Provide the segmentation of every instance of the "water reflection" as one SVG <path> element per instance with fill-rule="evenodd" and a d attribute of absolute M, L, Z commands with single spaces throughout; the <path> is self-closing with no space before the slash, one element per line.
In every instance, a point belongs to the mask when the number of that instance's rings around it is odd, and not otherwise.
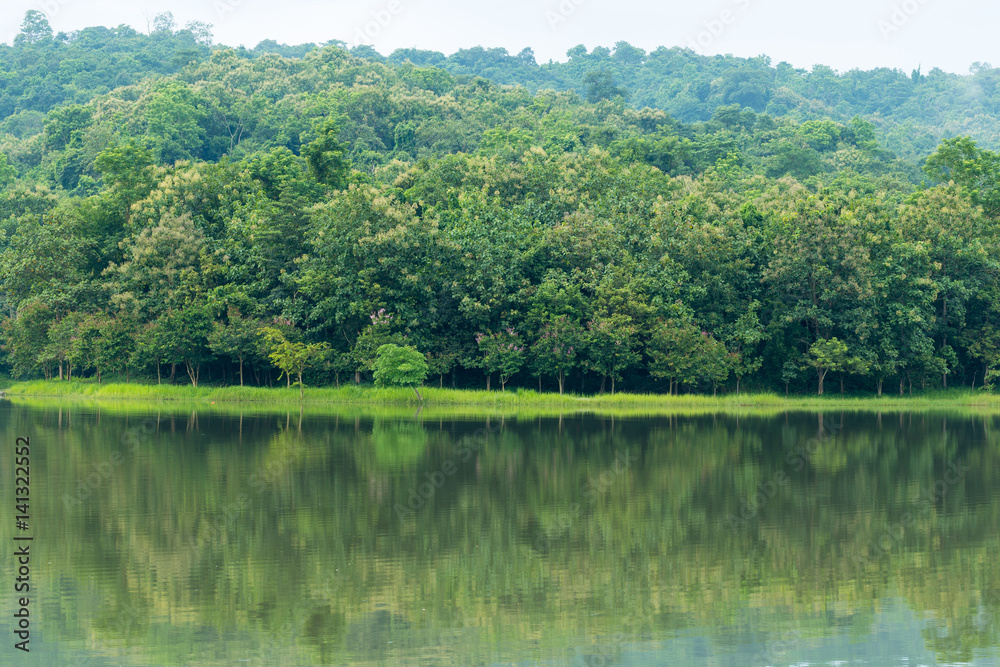
<path fill-rule="evenodd" d="M 22 434 L 32 436 L 32 497 L 37 554 L 38 648 L 24 664 L 374 664 L 733 665 L 800 664 L 997 664 L 1000 660 L 1000 495 L 996 417 L 975 415 L 843 414 L 714 415 L 634 418 L 587 416 L 547 418 L 378 414 L 178 410 L 3 403 L 0 412 L 5 443 Z M 5 497 L 13 478 L 12 459 L 0 461 Z M 4 521 L 0 548 L 11 563 L 11 527 Z M 13 599 L 7 594 L 0 603 L 3 619 L 11 619 Z"/>

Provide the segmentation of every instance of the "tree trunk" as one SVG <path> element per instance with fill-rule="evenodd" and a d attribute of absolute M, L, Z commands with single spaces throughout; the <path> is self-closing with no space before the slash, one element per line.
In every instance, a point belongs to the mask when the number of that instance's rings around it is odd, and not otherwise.
<path fill-rule="evenodd" d="M 360 385 L 360 371 L 355 371 L 355 381 L 356 385 Z"/>
<path fill-rule="evenodd" d="M 169 384 L 173 384 L 174 382 L 175 377 L 176 363 L 171 363 L 171 372 L 168 381 Z"/>
<path fill-rule="evenodd" d="M 439 374 L 439 388 L 442 388 L 443 390 L 443 373 Z"/>
<path fill-rule="evenodd" d="M 300 391 L 300 399 L 301 401 L 304 397 L 304 392 L 302 380 L 302 374 L 301 372 L 297 374 L 298 376 L 298 383 Z"/>
<path fill-rule="evenodd" d="M 488 393 L 491 389 L 491 374 L 488 374 L 486 378 L 486 390 Z"/>
<path fill-rule="evenodd" d="M 564 384 L 565 378 L 564 371 L 560 370 L 558 374 L 559 393 L 562 395 L 564 391 Z"/>
<path fill-rule="evenodd" d="M 877 383 L 877 396 L 880 397 L 882 396 L 883 386 L 883 380 L 878 378 Z"/>
<path fill-rule="evenodd" d="M 62 381 L 63 379 L 63 362 L 60 361 L 59 364 L 58 380 Z"/>
<path fill-rule="evenodd" d="M 823 395 L 824 391 L 824 382 L 827 371 L 817 369 L 818 377 L 818 395 Z"/>
<path fill-rule="evenodd" d="M 606 376 L 602 376 L 601 382 L 600 393 L 602 396 L 605 392 L 605 388 Z"/>
<path fill-rule="evenodd" d="M 740 392 L 740 380 L 741 380 L 740 376 L 737 376 L 736 387 L 736 394 L 738 395 Z"/>
<path fill-rule="evenodd" d="M 615 391 L 615 378 L 612 374 L 611 379 L 611 392 L 612 396 L 614 395 Z"/>
<path fill-rule="evenodd" d="M 904 376 L 901 375 L 899 381 L 899 395 L 902 396 L 904 395 Z"/>
<path fill-rule="evenodd" d="M 839 381 L 840 385 L 840 394 L 844 394 L 844 374 L 840 373 Z"/>
<path fill-rule="evenodd" d="M 243 388 L 244 384 L 243 359 L 241 357 L 239 361 L 240 377 L 240 386 Z"/>
<path fill-rule="evenodd" d="M 416 385 L 415 386 L 414 384 L 413 389 L 418 399 L 418 400 L 422 402 L 422 397 Z"/>
<path fill-rule="evenodd" d="M 505 388 L 506 380 L 504 380 L 504 376 L 500 375 L 501 386 L 502 392 L 505 392 Z"/>
<path fill-rule="evenodd" d="M 72 364 L 68 362 L 67 366 L 68 374 L 68 379 L 67 381 L 71 382 L 72 380 Z"/>
<path fill-rule="evenodd" d="M 158 385 L 161 384 L 161 365 L 158 359 L 156 363 L 157 373 Z"/>
<path fill-rule="evenodd" d="M 943 300 L 943 317 L 945 332 L 942 338 L 942 344 L 941 349 L 943 350 L 947 344 L 947 334 L 948 302 L 946 296 Z M 942 374 L 943 389 L 947 389 L 947 368 Z"/>
<path fill-rule="evenodd" d="M 189 362 L 185 362 L 186 368 L 193 387 L 198 387 L 198 377 L 200 369 L 200 365 L 194 365 Z"/>

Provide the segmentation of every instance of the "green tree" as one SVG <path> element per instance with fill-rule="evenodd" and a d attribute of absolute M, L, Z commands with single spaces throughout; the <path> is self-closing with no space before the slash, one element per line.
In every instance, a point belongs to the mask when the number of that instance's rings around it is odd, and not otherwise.
<path fill-rule="evenodd" d="M 678 393 L 680 383 L 693 383 L 697 378 L 693 372 L 696 367 L 696 358 L 701 341 L 701 333 L 695 325 L 685 319 L 670 318 L 658 322 L 653 329 L 647 348 L 647 353 L 651 359 L 649 366 L 650 374 L 655 378 L 665 379 L 669 381 L 668 394 Z"/>
<path fill-rule="evenodd" d="M 717 386 L 728 378 L 733 362 L 733 358 L 723 342 L 717 340 L 706 332 L 702 332 L 700 344 L 697 349 L 693 374 L 699 379 L 709 382 L 713 388 L 713 395 L 717 395 Z"/>
<path fill-rule="evenodd" d="M 598 316 L 589 322 L 586 336 L 587 360 L 587 367 L 601 375 L 601 393 L 604 393 L 606 379 L 611 378 L 611 393 L 614 394 L 616 381 L 621 380 L 623 371 L 637 364 L 641 358 L 637 348 L 638 342 L 637 329 L 632 322 L 632 318 L 622 313 L 608 316 Z"/>
<path fill-rule="evenodd" d="M 763 357 L 755 353 L 757 347 L 767 336 L 758 314 L 760 303 L 755 300 L 750 303 L 748 308 L 731 327 L 726 338 L 727 346 L 731 354 L 730 365 L 732 372 L 736 377 L 736 391 L 739 395 L 741 382 L 744 377 L 757 372 L 763 364 Z"/>
<path fill-rule="evenodd" d="M 42 358 L 47 362 L 55 363 L 58 367 L 58 379 L 64 379 L 64 369 L 66 380 L 72 380 L 73 341 L 82 316 L 78 313 L 74 312 L 68 314 L 50 327 L 47 335 L 48 343 L 44 349 Z"/>
<path fill-rule="evenodd" d="M 13 183 L 17 176 L 17 170 L 14 166 L 10 164 L 6 154 L 0 153 L 0 190 L 3 190 Z"/>
<path fill-rule="evenodd" d="M 22 304 L 17 310 L 15 316 L 5 319 L 4 324 L 5 343 L 4 350 L 11 368 L 11 375 L 15 378 L 23 377 L 36 371 L 40 365 L 39 358 L 43 357 L 47 341 L 47 333 L 53 319 L 53 314 L 49 306 L 36 298 Z"/>
<path fill-rule="evenodd" d="M 229 308 L 227 323 L 215 322 L 211 333 L 208 338 L 209 344 L 212 351 L 216 356 L 229 358 L 239 363 L 240 386 L 244 386 L 244 363 L 256 355 L 262 324 L 259 320 L 243 317 L 239 310 L 235 308 Z"/>
<path fill-rule="evenodd" d="M 146 106 L 147 129 L 161 163 L 172 164 L 180 160 L 190 159 L 201 152 L 206 138 L 203 126 L 207 116 L 206 105 L 190 88 L 177 81 L 170 81 L 161 85 L 149 100 Z"/>
<path fill-rule="evenodd" d="M 137 344 L 137 329 L 134 321 L 126 317 L 108 317 L 103 320 L 99 337 L 96 342 L 96 349 L 95 362 L 101 373 L 124 373 L 126 382 L 130 381 L 130 371 L 135 355 Z"/>
<path fill-rule="evenodd" d="M 501 384 L 502 391 L 505 391 L 505 386 L 511 377 L 521 370 L 525 357 L 525 346 L 513 328 L 509 327 L 499 333 L 476 334 L 476 341 L 481 357 L 481 367 L 487 372 L 487 391 L 490 391 L 490 378 L 493 373 L 498 373 Z"/>
<path fill-rule="evenodd" d="M 16 36 L 14 41 L 15 45 L 28 44 L 35 44 L 52 39 L 53 32 L 47 18 L 44 13 L 36 10 L 29 10 L 25 14 L 21 27 L 21 32 Z"/>
<path fill-rule="evenodd" d="M 587 101 L 593 103 L 608 99 L 613 99 L 617 97 L 627 97 L 627 93 L 625 89 L 615 85 L 615 78 L 612 72 L 606 70 L 590 71 L 585 75 L 584 79 L 587 95 Z"/>
<path fill-rule="evenodd" d="M 848 345 L 834 337 L 827 339 L 820 339 L 811 345 L 804 360 L 804 367 L 814 369 L 817 374 L 817 395 L 824 395 L 824 381 L 828 371 L 843 372 L 857 372 L 862 373 L 867 371 L 867 364 L 862 359 L 848 355 Z"/>
<path fill-rule="evenodd" d="M 295 373 L 300 390 L 300 399 L 304 397 L 303 375 L 306 369 L 319 363 L 329 348 L 328 343 L 306 343 L 289 340 L 279 329 L 272 327 L 265 327 L 260 330 L 260 334 L 267 343 L 269 350 L 269 358 L 284 374 L 288 379 Z"/>
<path fill-rule="evenodd" d="M 189 302 L 183 306 L 165 313 L 157 336 L 165 351 L 165 360 L 173 364 L 183 364 L 194 387 L 198 386 L 201 366 L 212 358 L 207 337 L 212 333 L 212 317 L 207 304 L 200 302 Z"/>
<path fill-rule="evenodd" d="M 154 187 L 153 170 L 153 155 L 145 146 L 133 139 L 121 144 L 114 144 L 100 152 L 96 157 L 94 163 L 95 169 L 101 174 L 107 190 L 105 194 L 113 208 L 121 214 L 122 224 L 128 226 L 131 221 L 131 210 L 133 205 L 148 195 Z"/>
<path fill-rule="evenodd" d="M 952 181 L 968 190 L 973 205 L 981 205 L 988 216 L 995 217 L 1000 216 L 1000 190 L 997 186 L 997 182 L 1000 177 L 1000 155 L 991 151 L 979 148 L 974 140 L 968 137 L 955 137 L 943 140 L 935 152 L 926 161 L 923 167 L 924 172 L 933 179 L 945 183 Z"/>
<path fill-rule="evenodd" d="M 381 346 L 389 343 L 402 345 L 404 341 L 402 335 L 394 331 L 394 318 L 383 309 L 379 310 L 370 314 L 370 324 L 361 332 L 356 341 L 351 353 L 356 365 L 356 371 L 374 371 L 375 362 L 377 358 L 377 351 Z M 356 373 L 356 383 L 360 379 Z"/>
<path fill-rule="evenodd" d="M 112 299 L 115 304 L 135 315 L 161 312 L 165 309 L 176 308 L 202 292 L 203 249 L 206 244 L 205 233 L 195 225 L 190 213 L 178 215 L 167 213 L 155 225 L 144 228 L 138 235 L 124 243 L 124 261 L 119 264 L 111 263 L 103 273 L 112 279 L 116 289 Z"/>
<path fill-rule="evenodd" d="M 564 394 L 565 375 L 578 365 L 578 357 L 584 342 L 584 329 L 566 315 L 560 315 L 550 319 L 544 323 L 537 341 L 531 348 L 536 369 L 539 374 L 550 374 L 556 376 L 560 394 Z"/>
<path fill-rule="evenodd" d="M 344 186 L 349 169 L 349 163 L 345 157 L 345 149 L 337 140 L 339 129 L 337 122 L 333 119 L 326 119 L 316 127 L 315 132 L 319 137 L 302 148 L 302 154 L 307 160 L 311 172 L 317 181 L 335 188 L 340 188 Z"/>
<path fill-rule="evenodd" d="M 381 345 L 378 350 L 374 370 L 375 385 L 380 387 L 389 385 L 410 386 L 414 391 L 419 401 L 423 400 L 418 388 L 426 379 L 428 372 L 428 367 L 423 355 L 414 348 L 409 346 L 402 347 L 392 344 Z"/>

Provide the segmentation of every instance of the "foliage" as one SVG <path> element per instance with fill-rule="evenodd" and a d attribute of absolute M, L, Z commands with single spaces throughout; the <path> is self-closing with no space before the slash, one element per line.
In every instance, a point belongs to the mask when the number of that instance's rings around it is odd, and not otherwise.
<path fill-rule="evenodd" d="M 521 370 L 525 360 L 525 346 L 513 328 L 508 327 L 504 330 L 496 333 L 476 334 L 476 343 L 482 356 L 481 365 L 488 375 L 487 390 L 489 390 L 489 376 L 498 372 L 502 390 L 505 391 L 505 387 L 510 378 Z"/>
<path fill-rule="evenodd" d="M 532 53 L 470 47 L 451 55 L 406 48 L 382 58 L 370 48 L 263 43 L 253 50 L 213 45 L 208 25 L 179 27 L 168 13 L 157 16 L 146 35 L 122 27 L 53 35 L 43 14 L 33 12 L 13 45 L 0 51 L 0 303 L 5 341 L 0 370 L 21 377 L 132 377 L 172 381 L 179 365 L 192 382 L 232 383 L 271 385 L 276 364 L 289 383 L 339 383 L 343 371 L 374 372 L 382 345 L 414 346 L 442 385 L 467 386 L 499 374 L 501 387 L 535 384 L 565 392 L 569 377 L 582 393 L 611 392 L 687 391 L 805 390 L 813 371 L 820 387 L 831 370 L 844 391 L 882 393 L 885 381 L 925 391 L 952 385 L 979 386 L 996 375 L 1000 311 L 1000 160 L 992 106 L 994 70 L 982 65 L 967 77 L 877 70 L 839 74 L 819 65 L 807 72 L 760 58 L 704 58 L 684 49 L 572 48 L 567 62 L 538 64 Z"/>
<path fill-rule="evenodd" d="M 428 373 L 428 366 L 423 356 L 414 348 L 410 346 L 401 347 L 394 344 L 384 344 L 378 348 L 376 360 L 374 366 L 374 378 L 376 386 L 387 386 L 391 385 L 412 387 L 417 396 L 418 400 L 423 400 L 417 386 L 424 382 Z"/>
<path fill-rule="evenodd" d="M 269 357 L 276 366 L 281 369 L 285 376 L 290 380 L 292 374 L 296 374 L 301 398 L 303 395 L 303 374 L 308 367 L 317 364 L 328 347 L 327 343 L 306 343 L 289 340 L 282 331 L 274 327 L 266 327 L 259 330 L 259 334 L 267 343 L 269 350 Z"/>

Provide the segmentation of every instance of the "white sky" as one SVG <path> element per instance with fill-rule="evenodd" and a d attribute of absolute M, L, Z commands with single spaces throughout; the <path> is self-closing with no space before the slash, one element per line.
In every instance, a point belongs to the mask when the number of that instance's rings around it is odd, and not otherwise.
<path fill-rule="evenodd" d="M 974 61 L 1000 63 L 1000 47 L 994 33 L 1000 22 L 1000 5 L 969 0 L 721 0 L 707 2 L 614 0 L 487 0 L 459 2 L 452 0 L 363 0 L 356 2 L 305 0 L 107 0 L 5 0 L 0 20 L 0 40 L 10 43 L 28 9 L 43 10 L 57 33 L 94 25 L 116 26 L 125 23 L 145 32 L 148 18 L 164 10 L 171 10 L 180 26 L 193 20 L 212 23 L 216 43 L 253 46 L 265 38 L 289 44 L 340 39 L 350 44 L 368 43 L 384 54 L 402 46 L 451 52 L 474 45 L 506 47 L 512 55 L 530 45 L 539 61 L 566 60 L 565 51 L 578 44 L 611 47 L 621 39 L 648 51 L 660 46 L 688 46 L 703 54 L 730 53 L 739 56 L 769 55 L 775 64 L 783 60 L 801 68 L 823 63 L 843 72 L 852 68 L 897 67 L 907 72 L 921 65 L 925 73 L 934 67 L 965 74 Z"/>

